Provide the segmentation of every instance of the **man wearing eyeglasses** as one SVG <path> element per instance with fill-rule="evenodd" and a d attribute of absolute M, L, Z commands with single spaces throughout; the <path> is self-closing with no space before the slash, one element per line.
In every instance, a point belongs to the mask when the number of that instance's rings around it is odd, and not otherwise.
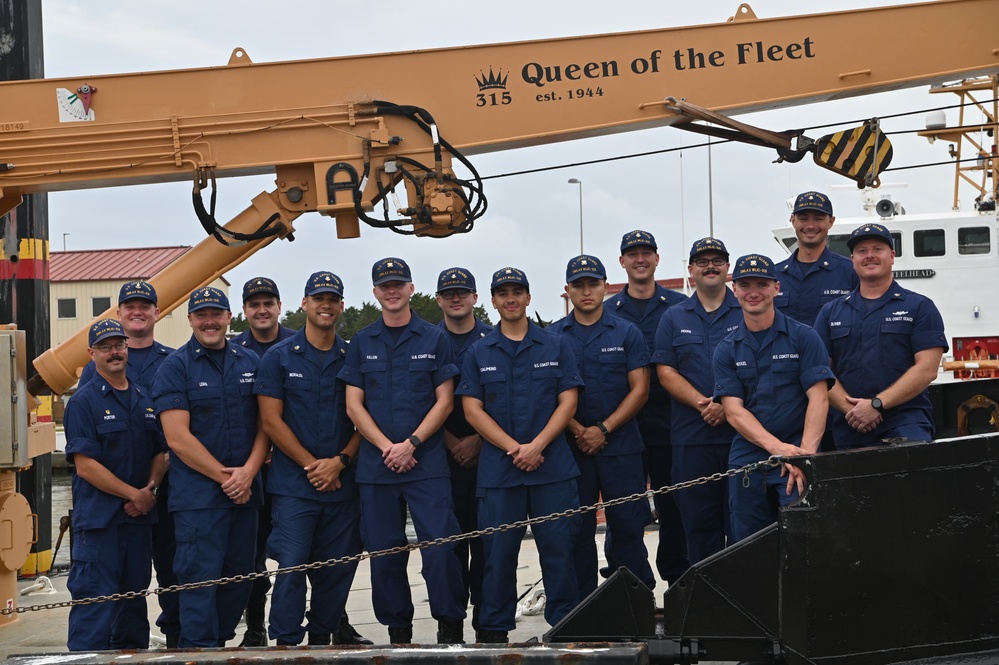
<path fill-rule="evenodd" d="M 72 492 L 74 507 L 73 559 L 67 585 L 74 600 L 148 589 L 151 577 L 152 526 L 157 520 L 155 492 L 166 468 L 165 444 L 148 391 L 127 377 L 128 345 L 124 329 L 118 321 L 103 318 L 89 327 L 89 354 L 96 368 L 92 381 L 81 387 L 67 404 L 64 421 L 67 442 L 66 455 L 73 468 Z M 149 645 L 149 622 L 145 597 L 114 602 L 73 606 L 70 611 L 68 627 L 68 648 L 72 651 L 147 649 Z"/>
<path fill-rule="evenodd" d="M 941 356 L 948 348 L 941 315 L 931 299 L 901 287 L 893 279 L 894 239 L 886 227 L 870 222 L 853 230 L 847 242 L 860 285 L 848 295 L 825 305 L 815 321 L 815 328 L 828 348 L 830 362 L 839 380 L 828 396 L 834 409 L 833 436 L 837 450 L 882 444 L 887 438 L 904 438 L 921 441 L 932 440 L 935 428 L 927 386 L 937 377 Z"/>
<path fill-rule="evenodd" d="M 635 230 L 623 235 L 620 246 L 620 265 L 627 272 L 628 283 L 625 289 L 607 301 L 606 307 L 609 312 L 637 325 L 645 338 L 650 357 L 654 350 L 654 338 L 660 320 L 667 309 L 688 299 L 683 295 L 656 283 L 655 274 L 660 259 L 655 237 L 647 231 Z M 646 475 L 652 488 L 656 489 L 672 484 L 672 439 L 670 427 L 670 398 L 651 372 L 648 401 L 638 414 L 639 427 L 645 447 L 643 458 Z M 659 522 L 659 541 L 656 558 L 656 567 L 661 578 L 671 585 L 688 569 L 687 550 L 682 522 L 673 494 L 657 495 L 654 500 Z M 608 556 L 608 567 L 599 571 L 606 576 L 618 565 L 605 542 L 605 552 Z"/>
<path fill-rule="evenodd" d="M 461 399 L 456 397 L 453 410 L 444 423 L 445 443 L 447 449 L 455 514 L 462 532 L 474 531 L 477 527 L 476 499 L 478 462 L 483 443 L 481 437 L 466 420 Z M 457 368 L 461 367 L 466 351 L 476 342 L 491 332 L 492 328 L 475 317 L 474 312 L 478 297 L 474 275 L 464 267 L 454 267 L 442 271 L 438 277 L 436 299 L 444 317 L 439 326 L 445 330 L 453 343 Z M 470 596 L 472 608 L 472 629 L 478 633 L 483 571 L 482 539 L 476 538 L 469 541 L 462 541 L 456 544 L 455 553 L 462 565 L 462 574 L 466 595 Z"/>
<path fill-rule="evenodd" d="M 173 349 L 154 340 L 154 328 L 159 318 L 158 298 L 155 288 L 147 282 L 139 280 L 126 283 L 120 288 L 116 314 L 128 338 L 128 347 L 126 374 L 130 380 L 150 391 L 156 371 Z M 157 508 L 158 520 L 153 529 L 153 562 L 158 584 L 163 587 L 177 585 L 177 579 L 172 567 L 176 549 L 173 520 L 168 509 L 170 477 L 167 471 L 157 489 Z M 168 649 L 176 647 L 180 629 L 179 604 L 178 593 L 158 595 L 158 601 L 161 611 L 156 623 L 164 635 Z M 97 375 L 95 364 L 92 360 L 83 370 L 78 385 L 82 387 Z"/>
<path fill-rule="evenodd" d="M 742 322 L 742 311 L 735 296 L 726 284 L 729 267 L 729 254 L 722 240 L 706 237 L 694 242 L 689 253 L 688 273 L 696 288 L 695 293 L 686 301 L 667 310 L 659 323 L 652 360 L 657 366 L 659 380 L 671 397 L 672 405 L 673 483 L 680 483 L 728 470 L 729 451 L 735 431 L 727 421 L 721 404 L 712 400 L 714 381 L 711 364 L 714 351 L 720 342 Z M 727 484 L 715 482 L 689 487 L 673 494 L 682 516 L 689 561 L 694 564 L 722 550 L 730 533 Z"/>
<path fill-rule="evenodd" d="M 259 472 L 270 444 L 259 422 L 257 400 L 253 392 L 259 358 L 250 350 L 228 343 L 225 335 L 232 317 L 227 296 L 215 287 L 202 287 L 190 294 L 187 317 L 193 332 L 191 339 L 165 360 L 154 379 L 153 398 L 171 453 L 171 493 L 169 507 L 174 517 L 177 547 L 174 567 L 180 583 L 190 583 L 254 573 L 257 522 L 263 491 Z M 180 591 L 181 627 L 179 647 L 222 647 L 233 637 L 251 590 L 249 581 Z"/>

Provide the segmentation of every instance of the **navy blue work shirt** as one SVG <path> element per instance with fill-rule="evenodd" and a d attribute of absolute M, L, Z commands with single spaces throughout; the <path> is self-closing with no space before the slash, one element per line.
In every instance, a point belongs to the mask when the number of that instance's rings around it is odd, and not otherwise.
<path fill-rule="evenodd" d="M 805 392 L 817 383 L 825 380 L 830 388 L 836 380 L 828 364 L 828 354 L 817 333 L 811 328 L 776 311 L 774 323 L 765 333 L 762 343 L 742 324 L 719 344 L 712 359 L 715 382 L 714 399 L 720 402 L 723 396 L 738 397 L 767 431 L 784 443 L 800 446 L 802 438 L 808 400 Z M 768 452 L 735 433 L 729 459 L 731 466 L 736 467 L 768 458 Z"/>
<path fill-rule="evenodd" d="M 903 288 L 893 281 L 887 292 L 871 305 L 860 296 L 859 287 L 846 297 L 833 301 L 822 308 L 815 323 L 815 329 L 829 350 L 836 376 L 850 396 L 870 399 L 895 382 L 915 364 L 915 353 L 940 346 L 946 352 L 949 347 L 944 331 L 944 325 L 938 309 L 929 298 Z M 850 446 L 851 439 L 868 440 L 876 437 L 880 431 L 892 428 L 902 422 L 921 423 L 934 429 L 930 398 L 927 389 L 906 403 L 887 409 L 882 421 L 873 433 L 861 434 L 849 427 L 843 414 L 835 409 L 833 425 L 837 447 Z"/>
<path fill-rule="evenodd" d="M 655 349 L 651 358 L 654 363 L 669 366 L 675 370 L 705 397 L 714 395 L 714 377 L 712 363 L 714 351 L 724 338 L 739 327 L 744 320 L 741 308 L 734 294 L 726 288 L 725 299 L 715 312 L 708 314 L 696 294 L 684 302 L 669 308 L 661 319 L 655 338 Z M 729 423 L 714 427 L 706 423 L 698 410 L 671 397 L 672 414 L 671 429 L 672 446 L 731 444 L 735 431 Z"/>
<path fill-rule="evenodd" d="M 654 340 L 660 319 L 668 308 L 685 301 L 688 297 L 657 284 L 654 295 L 642 312 L 628 292 L 627 286 L 620 292 L 605 302 L 605 310 L 638 326 L 644 337 L 650 358 L 655 349 Z M 658 380 L 653 370 L 650 374 L 650 389 L 648 401 L 639 413 L 638 420 L 643 428 L 648 427 L 663 431 L 669 431 L 671 419 L 671 404 L 669 396 Z M 644 442 L 647 447 L 667 445 L 668 441 L 664 438 Z"/>
<path fill-rule="evenodd" d="M 458 340 L 461 335 L 456 335 L 447 331 L 444 320 L 438 324 L 448 335 L 454 344 L 455 358 L 455 363 L 458 368 L 462 367 L 464 358 L 469 348 L 475 343 L 487 336 L 494 328 L 475 318 L 475 325 L 473 330 L 463 338 L 460 344 Z M 475 434 L 475 430 L 467 421 L 464 414 L 461 398 L 456 396 L 453 410 L 445 421 L 444 428 L 453 435 L 457 437 L 464 437 Z"/>
<path fill-rule="evenodd" d="M 97 372 L 87 385 L 78 389 L 67 404 L 64 416 L 67 461 L 72 463 L 75 453 L 83 454 L 104 466 L 118 479 L 134 487 L 141 488 L 148 485 L 152 458 L 166 451 L 167 447 L 154 412 L 153 404 L 146 389 L 133 382 L 129 382 L 127 406 L 123 404 L 113 387 Z M 107 528 L 122 523 L 152 524 L 157 522 L 157 512 L 152 510 L 144 516 L 130 517 L 124 512 L 122 498 L 99 490 L 77 474 L 74 469 L 72 484 L 73 506 L 73 526 L 75 530 Z"/>
<path fill-rule="evenodd" d="M 154 341 L 152 345 L 143 349 L 130 349 L 126 369 L 126 376 L 130 382 L 135 382 L 149 391 L 152 387 L 155 374 L 159 366 L 174 349 Z M 78 388 L 93 380 L 97 375 L 95 364 L 92 359 L 84 368 L 78 382 Z"/>
<path fill-rule="evenodd" d="M 575 419 L 584 426 L 588 427 L 604 420 L 614 412 L 630 392 L 628 372 L 649 366 L 649 355 L 646 341 L 637 326 L 622 318 L 610 314 L 605 306 L 601 319 L 594 324 L 586 343 L 572 331 L 580 326 L 573 312 L 548 328 L 550 332 L 561 335 L 569 345 L 575 357 L 585 388 L 581 389 Z M 637 453 L 645 450 L 636 418 L 631 418 L 611 432 L 606 446 L 598 452 L 596 456 L 614 456 Z"/>
<path fill-rule="evenodd" d="M 230 343 L 236 345 L 252 350 L 258 357 L 262 358 L 267 351 L 278 343 L 293 336 L 297 331 L 293 329 L 279 324 L 277 337 L 273 341 L 265 343 L 261 343 L 253 337 L 251 329 L 248 328 L 235 336 L 229 340 Z"/>
<path fill-rule="evenodd" d="M 318 459 L 334 458 L 345 448 L 355 428 L 346 413 L 345 385 L 335 378 L 344 365 L 347 348 L 346 342 L 338 336 L 329 352 L 319 351 L 307 341 L 305 331 L 301 330 L 270 348 L 260 361 L 254 390 L 256 394 L 282 400 L 282 418 L 302 446 Z M 306 471 L 274 444 L 270 468 L 267 475 L 267 491 L 271 494 L 309 499 L 323 503 L 356 499 L 353 465 L 340 472 L 340 489 L 330 492 L 319 492 L 309 481 Z"/>
<path fill-rule="evenodd" d="M 436 387 L 459 376 L 452 345 L 446 333 L 411 311 L 411 319 L 395 342 L 382 317 L 354 335 L 349 344 L 345 364 L 338 374 L 339 379 L 364 391 L 364 405 L 380 430 L 393 443 L 404 442 L 417 429 L 436 402 Z M 393 484 L 431 478 L 450 477 L 443 437 L 443 427 L 423 441 L 413 454 L 418 463 L 408 473 L 400 474 L 386 468 L 379 448 L 366 439 L 362 439 L 356 474 L 357 481 L 362 483 Z"/>
<path fill-rule="evenodd" d="M 776 264 L 775 269 L 780 285 L 780 290 L 774 300 L 775 307 L 784 314 L 800 322 L 812 326 L 823 305 L 849 293 L 858 286 L 859 282 L 852 260 L 834 252 L 826 247 L 816 262 L 803 271 L 802 264 L 797 261 L 798 253 L 797 249 L 786 259 Z"/>
<path fill-rule="evenodd" d="M 521 444 L 530 443 L 547 425 L 557 407 L 559 393 L 584 385 L 574 355 L 566 340 L 559 336 L 530 322 L 527 334 L 521 342 L 511 341 L 497 329 L 469 349 L 463 363 L 463 372 L 457 394 L 470 396 L 482 401 L 486 412 L 508 435 Z M 478 488 L 504 488 L 557 482 L 577 477 L 579 472 L 563 430 L 557 435 L 542 452 L 545 461 L 536 470 L 529 472 L 517 468 L 502 449 L 486 441 L 479 458 L 477 482 Z"/>
<path fill-rule="evenodd" d="M 176 408 L 190 413 L 190 431 L 225 468 L 243 466 L 251 454 L 258 427 L 257 399 L 253 392 L 259 358 L 250 350 L 227 343 L 224 349 L 224 366 L 221 370 L 209 356 L 209 351 L 192 335 L 191 339 L 163 362 L 154 379 L 153 400 L 157 415 Z M 219 483 L 188 466 L 177 454 L 171 454 L 170 479 L 171 487 L 167 505 L 170 511 L 217 508 L 255 507 L 262 504 L 262 483 L 258 472 L 251 489 L 251 499 L 239 507 L 222 491 Z"/>

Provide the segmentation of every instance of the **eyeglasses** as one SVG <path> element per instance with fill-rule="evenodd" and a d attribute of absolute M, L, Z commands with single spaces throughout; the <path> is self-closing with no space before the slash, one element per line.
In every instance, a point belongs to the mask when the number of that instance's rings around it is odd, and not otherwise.
<path fill-rule="evenodd" d="M 439 291 L 438 296 L 445 300 L 450 300 L 456 297 L 463 300 L 466 299 L 472 295 L 473 291 L 465 289 L 448 289 L 450 290 Z"/>
<path fill-rule="evenodd" d="M 729 262 L 727 258 L 719 257 L 715 257 L 710 259 L 706 258 L 698 258 L 693 260 L 694 264 L 699 267 L 707 267 L 708 265 L 719 266 L 725 265 Z"/>
<path fill-rule="evenodd" d="M 122 351 L 127 348 L 127 341 L 123 340 L 113 344 L 108 343 L 99 345 L 94 347 L 93 348 L 102 353 L 108 353 L 113 350 L 118 351 Z"/>

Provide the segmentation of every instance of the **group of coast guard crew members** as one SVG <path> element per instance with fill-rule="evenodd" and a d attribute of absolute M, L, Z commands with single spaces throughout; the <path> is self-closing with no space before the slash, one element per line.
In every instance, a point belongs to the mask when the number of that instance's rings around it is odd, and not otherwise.
<path fill-rule="evenodd" d="M 807 486 L 804 473 L 788 459 L 820 451 L 876 445 L 889 438 L 932 440 L 933 424 L 927 389 L 947 348 L 941 317 L 931 300 L 900 287 L 893 279 L 894 237 L 884 226 L 870 222 L 850 232 L 851 261 L 825 246 L 835 218 L 826 195 L 810 191 L 796 197 L 791 216 L 799 248 L 778 265 L 759 253 L 742 256 L 733 265 L 721 239 L 701 238 L 690 249 L 688 271 L 696 292 L 687 299 L 655 283 L 659 249 L 651 233 L 636 230 L 622 237 L 620 263 L 629 277 L 625 289 L 607 301 L 607 270 L 597 257 L 582 254 L 568 261 L 565 289 L 574 311 L 545 330 L 529 320 L 530 284 L 522 270 L 508 266 L 493 273 L 489 291 L 500 322 L 493 329 L 473 317 L 478 296 L 472 272 L 458 266 L 440 272 L 436 296 L 445 318 L 438 327 L 424 321 L 408 306 L 414 290 L 410 266 L 398 258 L 384 258 L 372 268 L 373 291 L 382 316 L 346 343 L 334 330 L 344 310 L 344 286 L 334 273 L 317 271 L 306 282 L 302 304 L 306 325 L 298 332 L 277 325 L 281 304 L 276 284 L 263 276 L 246 282 L 242 297 L 250 330 L 226 341 L 231 314 L 226 294 L 209 286 L 193 292 L 188 303 L 192 340 L 174 352 L 153 342 L 157 294 L 144 281 L 125 284 L 119 298 L 119 320 L 101 319 L 89 331 L 91 363 L 66 411 L 67 456 L 74 465 L 74 558 L 68 585 L 75 599 L 148 588 L 152 558 L 160 581 L 197 582 L 262 571 L 265 556 L 287 567 L 405 546 L 407 509 L 419 540 L 432 540 L 576 508 L 706 476 L 777 456 L 784 462 L 766 471 L 655 496 L 661 532 L 655 571 L 670 584 L 693 564 L 773 523 L 779 506 L 795 502 Z M 439 644 L 462 644 L 469 597 L 476 642 L 504 643 L 515 626 L 517 558 L 526 527 L 422 550 L 423 570 Z M 606 568 L 598 570 L 593 512 L 532 525 L 546 589 L 545 619 L 554 625 L 595 588 L 599 577 L 625 566 L 650 588 L 657 584 L 642 537 L 652 517 L 646 500 L 607 507 Z M 275 577 L 268 636 L 285 645 L 369 643 L 349 625 L 345 608 L 357 561 Z M 232 639 L 245 608 L 248 646 L 267 645 L 263 620 L 267 579 L 182 590 L 156 621 L 173 647 L 216 647 Z M 70 650 L 148 648 L 149 632 L 144 599 L 72 607 L 69 628 Z M 407 573 L 408 552 L 371 559 L 372 608 L 394 644 L 412 643 L 414 610 Z"/>

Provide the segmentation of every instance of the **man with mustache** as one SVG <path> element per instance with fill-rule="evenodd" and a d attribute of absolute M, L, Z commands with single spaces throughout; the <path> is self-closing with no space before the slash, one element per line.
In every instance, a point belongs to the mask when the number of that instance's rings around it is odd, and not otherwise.
<path fill-rule="evenodd" d="M 76 391 L 65 411 L 66 457 L 73 466 L 72 494 L 74 507 L 73 558 L 67 585 L 74 600 L 148 589 L 151 577 L 152 525 L 157 521 L 155 490 L 166 468 L 165 445 L 148 392 L 126 376 L 128 353 L 126 333 L 118 321 L 103 318 L 89 327 L 89 353 L 95 368 L 94 378 Z M 78 605 L 70 609 L 67 647 L 72 651 L 147 649 L 150 641 L 145 597 L 140 597 L 109 603 Z"/>
<path fill-rule="evenodd" d="M 941 315 L 931 299 L 901 287 L 893 279 L 894 240 L 888 229 L 880 224 L 869 222 L 853 230 L 847 243 L 860 284 L 853 292 L 824 306 L 817 317 L 815 328 L 829 350 L 830 362 L 839 380 L 828 396 L 834 408 L 833 437 L 837 450 L 882 444 L 886 438 L 905 438 L 922 441 L 932 440 L 935 428 L 927 387 L 937 377 L 941 356 L 948 348 Z"/>
<path fill-rule="evenodd" d="M 172 454 L 172 489 L 169 506 L 175 520 L 177 551 L 174 565 L 180 583 L 190 583 L 252 573 L 254 569 L 258 512 L 263 492 L 259 471 L 270 444 L 259 423 L 257 400 L 253 392 L 259 358 L 250 350 L 228 343 L 225 334 L 232 317 L 227 296 L 215 287 L 201 287 L 190 295 L 187 317 L 193 332 L 191 339 L 166 359 L 155 377 L 153 391 L 154 403 Z M 181 622 L 179 647 L 220 647 L 233 637 L 250 592 L 249 581 L 180 591 Z"/>

